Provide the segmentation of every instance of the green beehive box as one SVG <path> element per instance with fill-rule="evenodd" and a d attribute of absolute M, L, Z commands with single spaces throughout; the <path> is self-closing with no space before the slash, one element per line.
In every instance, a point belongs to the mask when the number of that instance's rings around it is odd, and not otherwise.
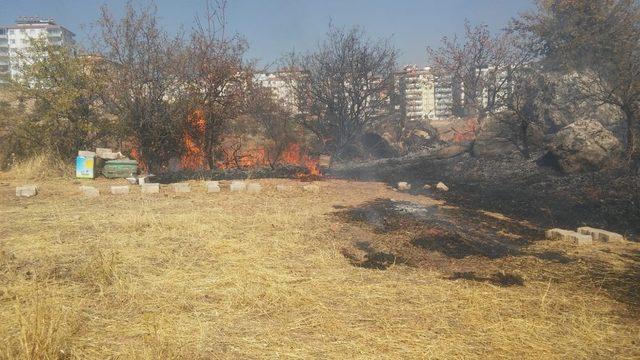
<path fill-rule="evenodd" d="M 110 178 L 121 178 L 132 177 L 137 175 L 137 160 L 110 160 L 106 161 L 102 169 L 102 173 L 105 177 Z"/>

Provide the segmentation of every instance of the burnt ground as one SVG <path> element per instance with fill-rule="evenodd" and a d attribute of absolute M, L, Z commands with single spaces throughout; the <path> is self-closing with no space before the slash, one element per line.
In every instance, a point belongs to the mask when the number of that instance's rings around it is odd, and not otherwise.
<path fill-rule="evenodd" d="M 426 205 L 421 203 L 383 198 L 379 198 L 358 206 L 336 206 L 333 215 L 344 225 L 333 230 L 343 239 L 342 255 L 354 266 L 369 269 L 385 270 L 398 265 L 424 269 L 441 274 L 442 278 L 454 281 L 462 280 L 485 283 L 493 286 L 508 287 L 526 286 L 529 281 L 541 282 L 597 292 L 605 292 L 611 297 L 634 308 L 640 307 L 640 250 L 635 246 L 629 247 L 622 244 L 598 244 L 586 249 L 576 248 L 573 244 L 544 240 L 543 229 L 528 222 L 515 220 L 493 213 L 440 204 Z"/>
<path fill-rule="evenodd" d="M 557 227 L 573 229 L 585 225 L 607 229 L 621 233 L 635 241 L 640 233 L 640 175 L 631 175 L 623 169 L 583 174 L 565 175 L 551 168 L 540 166 L 533 160 L 526 160 L 516 155 L 497 159 L 475 158 L 466 153 L 449 159 L 436 159 L 430 156 L 414 156 L 356 164 L 345 164 L 335 167 L 331 174 L 338 177 L 350 179 L 384 181 L 393 186 L 399 181 L 407 181 L 413 185 L 412 193 L 427 195 L 457 206 L 501 213 L 513 218 L 529 221 L 542 228 Z M 428 184 L 433 187 L 440 180 L 451 189 L 447 192 L 423 189 L 423 185 Z"/>

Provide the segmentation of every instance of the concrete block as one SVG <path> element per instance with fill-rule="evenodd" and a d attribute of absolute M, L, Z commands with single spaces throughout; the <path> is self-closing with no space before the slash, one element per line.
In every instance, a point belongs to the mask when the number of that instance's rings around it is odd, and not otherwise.
<path fill-rule="evenodd" d="M 218 181 L 207 181 L 206 183 L 205 181 L 205 186 L 207 193 L 217 193 L 221 191 L 221 189 Z"/>
<path fill-rule="evenodd" d="M 31 197 L 37 195 L 38 191 L 38 186 L 36 185 L 26 185 L 22 186 L 16 187 L 16 196 L 21 197 Z"/>
<path fill-rule="evenodd" d="M 547 239 L 556 240 L 566 240 L 571 241 L 578 245 L 585 245 L 592 244 L 593 241 L 591 236 L 583 234 L 569 230 L 560 229 L 554 228 L 556 229 L 548 229 L 545 233 Z"/>
<path fill-rule="evenodd" d="M 94 187 L 88 186 L 81 186 L 80 188 L 82 192 L 84 197 L 92 198 L 94 197 L 98 197 L 100 194 L 98 189 Z"/>
<path fill-rule="evenodd" d="M 246 183 L 245 183 L 241 181 L 233 181 L 230 185 L 230 191 L 233 192 L 238 192 L 245 191 L 247 187 Z"/>
<path fill-rule="evenodd" d="M 279 191 L 289 191 L 291 190 L 291 186 L 283 184 L 277 184 L 276 186 L 276 190 Z"/>
<path fill-rule="evenodd" d="M 397 185 L 397 189 L 401 191 L 403 191 L 410 190 L 412 185 L 406 182 L 398 182 Z"/>
<path fill-rule="evenodd" d="M 92 151 L 80 150 L 78 152 L 78 156 L 87 157 L 96 157 L 96 153 Z"/>
<path fill-rule="evenodd" d="M 144 183 L 140 185 L 141 193 L 146 194 L 156 194 L 160 192 L 160 188 L 159 183 Z"/>
<path fill-rule="evenodd" d="M 111 186 L 110 189 L 111 194 L 115 195 L 128 194 L 129 192 L 129 186 L 127 185 L 123 186 Z"/>
<path fill-rule="evenodd" d="M 262 188 L 262 186 L 258 183 L 249 183 L 247 186 L 247 191 L 250 193 L 257 193 L 261 192 Z"/>
<path fill-rule="evenodd" d="M 316 193 L 320 191 L 320 187 L 318 185 L 312 184 L 308 184 L 310 185 L 305 185 L 302 187 L 304 191 Z"/>
<path fill-rule="evenodd" d="M 443 191 L 449 191 L 449 187 L 444 184 L 445 183 L 440 182 L 436 185 L 436 189 Z"/>
<path fill-rule="evenodd" d="M 590 235 L 594 241 L 611 242 L 622 242 L 626 240 L 623 235 L 613 232 L 605 230 L 589 227 L 581 227 L 576 230 L 581 234 Z"/>
<path fill-rule="evenodd" d="M 177 193 L 186 193 L 190 192 L 190 187 L 188 183 L 172 183 L 171 186 L 174 192 Z"/>

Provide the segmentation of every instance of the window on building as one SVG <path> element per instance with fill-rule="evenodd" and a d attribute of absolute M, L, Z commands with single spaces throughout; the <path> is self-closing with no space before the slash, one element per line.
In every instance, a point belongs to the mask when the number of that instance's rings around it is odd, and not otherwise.
<path fill-rule="evenodd" d="M 16 40 L 15 39 L 11 39 L 10 42 L 11 44 L 15 44 L 16 42 Z"/>

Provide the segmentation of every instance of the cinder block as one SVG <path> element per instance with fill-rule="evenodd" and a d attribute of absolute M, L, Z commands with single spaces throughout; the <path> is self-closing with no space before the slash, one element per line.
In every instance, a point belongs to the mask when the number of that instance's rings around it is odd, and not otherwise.
<path fill-rule="evenodd" d="M 449 191 L 449 187 L 443 183 L 441 182 L 440 182 L 436 185 L 436 189 L 443 191 Z"/>
<path fill-rule="evenodd" d="M 94 187 L 88 186 L 81 186 L 80 188 L 82 192 L 84 197 L 90 197 L 88 198 L 98 197 L 100 194 L 98 189 Z"/>
<path fill-rule="evenodd" d="M 218 181 L 209 181 L 205 182 L 205 187 L 208 193 L 217 193 L 221 191 L 221 189 Z"/>
<path fill-rule="evenodd" d="M 173 183 L 175 184 L 171 184 L 171 186 L 174 192 L 179 193 L 186 193 L 190 192 L 190 187 L 188 183 Z"/>
<path fill-rule="evenodd" d="M 622 242 L 626 240 L 623 235 L 613 232 L 605 230 L 589 227 L 581 227 L 577 229 L 580 234 L 590 235 L 594 241 L 611 242 Z"/>
<path fill-rule="evenodd" d="M 262 186 L 258 183 L 249 183 L 247 186 L 247 191 L 250 193 L 258 193 L 262 190 Z"/>
<path fill-rule="evenodd" d="M 16 187 L 16 196 L 21 197 L 31 197 L 37 195 L 38 191 L 38 186 L 36 185 L 26 185 L 22 186 Z"/>
<path fill-rule="evenodd" d="M 412 185 L 406 182 L 398 182 L 397 185 L 397 189 L 401 191 L 410 190 Z"/>
<path fill-rule="evenodd" d="M 129 186 L 111 186 L 110 189 L 111 194 L 115 195 L 128 194 L 129 192 Z"/>
<path fill-rule="evenodd" d="M 247 186 L 244 182 L 240 181 L 233 181 L 230 185 L 230 191 L 233 192 L 237 192 L 244 191 L 246 190 Z"/>
<path fill-rule="evenodd" d="M 283 184 L 280 184 L 276 185 L 276 190 L 279 191 L 287 191 L 291 190 L 291 186 Z"/>
<path fill-rule="evenodd" d="M 160 188 L 159 183 L 145 183 L 140 185 L 141 193 L 146 194 L 155 194 L 159 193 Z"/>
<path fill-rule="evenodd" d="M 568 240 L 573 242 L 579 245 L 587 245 L 592 243 L 592 236 L 583 234 L 569 230 L 559 229 L 555 228 L 555 229 L 546 230 L 545 234 L 547 239 L 556 240 Z"/>
<path fill-rule="evenodd" d="M 304 191 L 317 193 L 318 192 L 320 191 L 320 187 L 318 185 L 312 184 L 308 184 L 310 185 L 305 185 L 302 187 Z"/>

